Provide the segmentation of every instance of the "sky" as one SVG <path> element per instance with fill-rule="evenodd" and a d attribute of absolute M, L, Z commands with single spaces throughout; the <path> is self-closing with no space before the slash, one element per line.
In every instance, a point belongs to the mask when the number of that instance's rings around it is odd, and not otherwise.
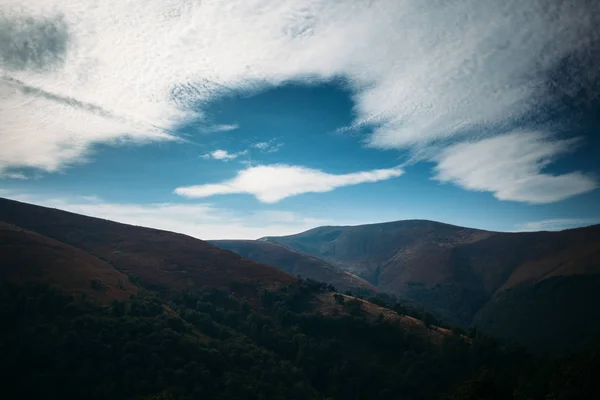
<path fill-rule="evenodd" d="M 247 239 L 296 233 L 321 225 L 351 225 L 408 219 L 428 219 L 476 228 L 503 231 L 557 230 L 600 223 L 600 3 L 592 1 L 544 0 L 352 0 L 341 2 L 327 0 L 229 1 L 189 0 L 60 0 L 3 0 L 0 6 L 0 196 L 132 224 L 180 232 L 203 239 Z"/>

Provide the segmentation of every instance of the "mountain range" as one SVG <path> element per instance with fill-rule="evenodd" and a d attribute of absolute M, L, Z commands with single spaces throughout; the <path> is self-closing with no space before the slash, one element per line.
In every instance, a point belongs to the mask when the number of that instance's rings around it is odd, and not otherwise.
<path fill-rule="evenodd" d="M 508 234 L 473 230 L 427 221 L 406 221 L 355 227 L 322 227 L 297 235 L 253 241 L 205 241 L 176 233 L 124 224 L 0 198 L 0 350 L 0 373 L 7 378 L 3 389 L 7 398 L 64 398 L 170 400 L 202 398 L 237 399 L 414 399 L 597 399 L 600 392 L 597 382 L 599 325 L 598 296 L 598 226 L 554 233 Z M 451 319 L 466 321 L 460 329 Z M 527 346 L 507 345 L 513 339 Z M 530 350 L 544 352 L 540 358 Z"/>
<path fill-rule="evenodd" d="M 202 240 L 181 234 L 149 228 L 130 225 L 0 198 L 0 281 L 15 283 L 44 283 L 75 295 L 104 304 L 125 299 L 143 289 L 151 290 L 169 297 L 185 292 L 213 288 L 224 288 L 255 303 L 263 290 L 273 290 L 294 283 L 297 275 L 308 272 L 304 277 L 339 283 L 345 288 L 362 290 L 366 295 L 378 292 L 373 286 L 320 260 L 271 243 L 248 241 L 266 251 L 263 256 L 266 261 L 274 260 L 272 254 L 289 261 L 289 268 L 279 268 L 251 260 Z M 395 320 L 408 330 L 424 331 L 425 323 L 410 317 L 395 316 Z M 319 296 L 313 300 L 326 314 L 337 308 L 332 296 Z M 363 308 L 371 315 L 392 315 L 379 305 L 364 302 Z M 426 333 L 435 340 L 448 334 L 449 330 L 440 328 Z M 320 273 L 317 277 L 310 273 L 311 269 Z"/>
<path fill-rule="evenodd" d="M 266 237 L 254 242 L 245 242 L 243 255 L 251 259 L 268 243 L 278 244 L 311 257 L 316 257 L 344 271 L 362 278 L 381 291 L 416 301 L 454 323 L 464 326 L 475 326 L 504 340 L 518 340 L 536 349 L 561 348 L 573 342 L 575 333 L 578 341 L 588 341 L 600 334 L 599 325 L 590 323 L 589 318 L 579 318 L 582 312 L 600 319 L 600 313 L 594 305 L 600 305 L 600 296 L 594 288 L 600 283 L 600 225 L 555 232 L 536 232 L 510 233 L 486 231 L 421 220 L 401 221 L 355 226 L 324 226 L 291 236 Z M 266 263 L 281 267 L 283 260 L 270 259 Z M 225 247 L 236 251 L 235 242 L 227 242 Z"/>
<path fill-rule="evenodd" d="M 474 327 L 503 341 L 518 341 L 535 351 L 560 351 L 592 342 L 600 333 L 600 244 L 600 225 L 555 232 L 502 233 L 460 227 L 431 221 L 413 220 L 356 226 L 320 227 L 295 235 L 239 241 L 227 240 L 207 242 L 181 234 L 123 224 L 0 198 L 1 277 L 10 282 L 39 281 L 106 303 L 116 299 L 125 299 L 143 288 L 167 295 L 209 287 L 222 288 L 237 283 L 240 292 L 244 282 L 252 282 L 254 289 L 246 296 L 257 299 L 261 290 L 275 289 L 292 283 L 299 276 L 332 285 L 338 290 L 367 298 L 393 295 L 407 304 L 417 304 L 437 315 L 440 321 L 466 328 Z M 322 305 L 326 310 L 333 300 L 329 297 Z M 413 327 L 406 319 L 398 321 Z"/>

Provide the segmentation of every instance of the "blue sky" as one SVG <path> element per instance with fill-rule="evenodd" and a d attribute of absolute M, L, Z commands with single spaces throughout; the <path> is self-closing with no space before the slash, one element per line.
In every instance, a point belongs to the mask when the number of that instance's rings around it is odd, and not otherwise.
<path fill-rule="evenodd" d="M 24 10 L 7 5 L 11 23 L 0 21 L 0 36 L 15 45 L 0 48 L 2 75 L 0 82 L 0 117 L 6 122 L 0 130 L 0 195 L 7 197 L 129 223 L 177 231 L 206 239 L 247 238 L 294 233 L 320 225 L 355 224 L 419 218 L 478 228 L 505 231 L 557 229 L 600 223 L 599 103 L 594 66 L 599 54 L 589 49 L 600 35 L 592 19 L 580 20 L 590 12 L 557 0 L 563 16 L 542 13 L 536 6 L 513 3 L 506 10 L 492 2 L 460 1 L 453 5 L 411 2 L 357 2 L 357 10 L 343 10 L 323 1 L 307 6 L 298 1 L 270 9 L 239 6 L 224 17 L 218 1 L 199 10 L 189 4 L 156 0 L 133 18 L 126 17 L 129 5 L 111 3 L 86 14 L 87 24 L 70 14 L 73 9 L 92 10 L 83 2 L 74 3 L 60 13 L 33 4 Z M 457 29 L 451 21 L 464 18 L 469 29 Z M 33 43 L 29 48 L 18 48 L 24 37 Z M 102 22 L 110 14 L 117 27 Z M 33 15 L 37 25 L 22 22 Z M 64 46 L 48 45 L 63 40 Z"/>

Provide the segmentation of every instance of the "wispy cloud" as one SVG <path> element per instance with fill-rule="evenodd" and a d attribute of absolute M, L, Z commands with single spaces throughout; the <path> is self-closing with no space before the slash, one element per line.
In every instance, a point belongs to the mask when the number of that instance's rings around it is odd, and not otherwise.
<path fill-rule="evenodd" d="M 27 180 L 28 178 L 27 176 L 21 173 L 15 172 L 2 172 L 0 169 L 0 179 L 12 179 L 23 180 Z"/>
<path fill-rule="evenodd" d="M 255 239 L 269 235 L 286 235 L 300 232 L 321 225 L 331 223 L 332 221 L 304 216 L 300 214 L 284 210 L 238 211 L 222 208 L 209 204 L 152 203 L 148 204 L 124 203 L 109 202 L 95 196 L 48 197 L 26 194 L 4 193 L 0 192 L 3 196 L 17 200 L 48 207 L 56 208 L 72 212 L 140 226 L 156 228 L 185 234 L 205 240 L 216 239 Z"/>
<path fill-rule="evenodd" d="M 266 153 L 273 153 L 278 151 L 283 147 L 283 143 L 279 142 L 274 139 L 272 139 L 268 141 L 258 142 L 253 144 L 252 147 Z"/>
<path fill-rule="evenodd" d="M 239 129 L 239 125 L 237 124 L 217 124 L 219 125 L 214 125 L 209 127 L 204 130 L 207 132 L 226 132 L 235 130 Z"/>
<path fill-rule="evenodd" d="M 383 169 L 343 174 L 331 174 L 318 170 L 299 166 L 283 165 L 262 165 L 248 168 L 238 172 L 237 176 L 230 180 L 215 184 L 207 184 L 176 188 L 174 193 L 191 198 L 203 198 L 217 195 L 246 193 L 253 195 L 260 201 L 264 203 L 275 203 L 288 197 L 310 192 L 317 193 L 328 192 L 340 187 L 370 182 L 376 182 L 400 176 L 404 173 L 400 168 Z"/>
<path fill-rule="evenodd" d="M 567 218 L 563 219 L 553 219 L 537 221 L 533 221 L 522 224 L 518 224 L 516 227 L 516 231 L 530 232 L 533 231 L 557 231 L 593 225 L 600 224 L 600 218 Z"/>
<path fill-rule="evenodd" d="M 591 66 L 586 48 L 600 36 L 595 2 L 529 0 L 525 1 L 467 0 L 444 2 L 414 0 L 354 2 L 350 9 L 344 2 L 291 0 L 287 1 L 251 0 L 239 3 L 150 0 L 129 1 L 53 0 L 30 2 L 23 8 L 20 0 L 4 0 L 0 17 L 0 42 L 11 45 L 1 47 L 1 74 L 37 91 L 16 90 L 7 80 L 0 81 L 0 169 L 12 167 L 36 167 L 50 172 L 84 160 L 94 143 L 120 143 L 123 138 L 139 143 L 173 139 L 172 128 L 188 121 L 202 119 L 201 105 L 227 94 L 254 91 L 297 79 L 323 81 L 336 77 L 346 77 L 354 91 L 356 119 L 352 125 L 374 128 L 367 144 L 380 148 L 404 148 L 466 135 L 470 128 L 503 124 L 536 109 L 544 102 L 546 73 L 571 54 L 578 54 L 578 65 Z M 50 39 L 36 33 L 48 24 L 56 27 L 57 36 Z"/>
<path fill-rule="evenodd" d="M 240 156 L 247 154 L 249 152 L 246 150 L 235 153 L 229 153 L 228 151 L 219 149 L 209 153 L 205 154 L 201 157 L 205 159 L 212 159 L 226 161 L 232 160 Z"/>
<path fill-rule="evenodd" d="M 536 204 L 551 203 L 593 190 L 599 186 L 598 178 L 579 172 L 572 172 L 559 175 L 554 175 L 542 172 L 553 159 L 572 150 L 576 144 L 576 140 L 551 140 L 543 133 L 521 131 L 476 141 L 461 143 L 446 148 L 435 160 L 439 163 L 435 168 L 437 174 L 434 178 L 442 182 L 452 182 L 466 189 L 492 192 L 496 198 L 503 200 L 518 201 Z"/>

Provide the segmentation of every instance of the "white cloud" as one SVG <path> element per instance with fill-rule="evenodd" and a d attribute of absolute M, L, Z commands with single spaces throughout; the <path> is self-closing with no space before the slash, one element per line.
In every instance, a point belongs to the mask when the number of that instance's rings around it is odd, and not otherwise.
<path fill-rule="evenodd" d="M 551 203 L 593 190 L 600 184 L 596 178 L 579 172 L 572 172 L 559 175 L 554 175 L 543 172 L 544 168 L 556 157 L 572 150 L 577 141 L 573 140 L 550 140 L 544 133 L 520 131 L 472 142 L 461 143 L 445 148 L 436 159 L 438 163 L 435 169 L 437 173 L 435 179 L 444 182 L 452 182 L 466 189 L 492 192 L 497 199 L 504 200 L 518 201 L 536 204 Z"/>
<path fill-rule="evenodd" d="M 600 218 L 565 218 L 561 219 L 553 219 L 537 221 L 533 221 L 517 225 L 517 231 L 529 232 L 538 231 L 557 231 L 574 228 L 600 224 Z"/>
<path fill-rule="evenodd" d="M 279 151 L 283 145 L 284 144 L 280 142 L 276 142 L 275 139 L 270 139 L 272 140 L 262 142 L 258 142 L 252 145 L 252 147 L 266 153 L 273 153 Z"/>
<path fill-rule="evenodd" d="M 218 124 L 205 129 L 205 131 L 210 132 L 226 132 L 235 130 L 239 129 L 239 125 L 235 124 Z"/>
<path fill-rule="evenodd" d="M 399 168 L 383 169 L 335 175 L 318 170 L 299 166 L 281 165 L 264 165 L 248 168 L 238 172 L 237 176 L 230 180 L 215 184 L 208 184 L 176 188 L 175 193 L 189 198 L 202 198 L 216 195 L 242 193 L 252 194 L 260 201 L 266 203 L 275 203 L 285 198 L 304 193 L 314 192 L 319 193 L 331 191 L 339 187 L 369 182 L 375 182 L 401 176 L 404 172 Z"/>
<path fill-rule="evenodd" d="M 0 192 L 7 197 L 16 200 L 48 207 L 56 208 L 80 214 L 102 218 L 119 222 L 181 233 L 205 240 L 218 239 L 256 239 L 270 235 L 289 235 L 313 228 L 320 225 L 331 223 L 331 221 L 303 216 L 293 212 L 276 210 L 237 212 L 207 204 L 156 203 L 144 204 L 107 202 L 95 196 L 84 196 L 49 198 L 40 196 Z"/>
<path fill-rule="evenodd" d="M 50 172 L 84 160 L 93 143 L 142 142 L 173 139 L 172 129 L 187 121 L 205 117 L 196 107 L 236 90 L 254 91 L 296 79 L 319 81 L 346 76 L 354 92 L 356 123 L 376 126 L 369 145 L 384 148 L 406 147 L 452 136 L 469 127 L 504 122 L 536 107 L 543 73 L 569 53 L 599 38 L 593 13 L 573 1 L 555 1 L 550 8 L 545 0 L 514 1 L 466 0 L 447 2 L 416 0 L 395 0 L 340 2 L 325 0 L 249 0 L 232 4 L 226 1 L 123 0 L 3 0 L 0 12 L 0 167 L 36 167 Z"/>
<path fill-rule="evenodd" d="M 209 159 L 211 158 L 217 160 L 227 161 L 232 160 L 242 155 L 248 154 L 247 150 L 242 151 L 237 153 L 229 153 L 228 151 L 219 149 L 214 151 L 210 153 L 208 153 L 202 156 L 201 157 L 205 159 Z"/>
<path fill-rule="evenodd" d="M 0 169 L 0 179 L 12 179 L 23 180 L 27 180 L 28 178 L 27 176 L 21 173 L 15 172 L 2 172 Z"/>
<path fill-rule="evenodd" d="M 258 142 L 253 145 L 253 147 L 258 149 L 260 150 L 264 150 L 268 148 L 270 144 L 269 142 Z"/>

